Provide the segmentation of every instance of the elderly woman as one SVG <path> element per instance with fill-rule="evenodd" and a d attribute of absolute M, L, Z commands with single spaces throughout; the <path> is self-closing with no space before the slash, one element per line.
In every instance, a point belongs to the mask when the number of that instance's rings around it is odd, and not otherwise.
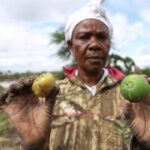
<path fill-rule="evenodd" d="M 120 82 L 124 75 L 114 68 L 105 67 L 111 44 L 112 31 L 112 27 L 107 17 L 106 17 L 104 9 L 100 6 L 98 1 L 94 0 L 71 16 L 66 26 L 65 32 L 66 40 L 70 49 L 78 64 L 77 68 L 63 68 L 67 75 L 67 78 L 57 81 L 57 86 L 46 99 L 45 103 L 39 103 L 38 98 L 32 92 L 31 88 L 34 78 L 30 78 L 18 81 L 18 83 L 11 85 L 7 93 L 1 95 L 0 102 L 0 108 L 9 116 L 21 139 L 21 144 L 24 150 L 106 150 L 129 150 L 131 137 L 129 128 L 126 127 L 122 113 L 122 107 L 125 106 L 125 100 L 120 94 Z M 125 111 L 125 115 L 128 120 L 128 123 L 132 128 L 134 135 L 131 144 L 131 149 L 143 150 L 150 149 L 149 144 L 150 127 L 147 126 L 150 120 L 147 114 L 149 111 L 149 96 L 144 101 L 138 104 L 127 104 Z"/>

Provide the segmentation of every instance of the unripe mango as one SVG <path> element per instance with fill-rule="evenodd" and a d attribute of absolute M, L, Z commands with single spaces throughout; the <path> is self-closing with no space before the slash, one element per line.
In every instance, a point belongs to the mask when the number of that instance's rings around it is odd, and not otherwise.
<path fill-rule="evenodd" d="M 150 85 L 146 79 L 140 75 L 134 74 L 130 75 L 129 75 L 125 77 L 121 83 L 121 93 L 123 97 L 131 102 L 136 103 L 134 102 L 139 102 L 145 98 L 150 92 Z"/>
<path fill-rule="evenodd" d="M 35 79 L 32 86 L 32 90 L 36 96 L 41 97 L 47 97 L 53 89 L 55 85 L 55 80 L 54 76 L 50 73 L 44 73 L 42 74 Z"/>

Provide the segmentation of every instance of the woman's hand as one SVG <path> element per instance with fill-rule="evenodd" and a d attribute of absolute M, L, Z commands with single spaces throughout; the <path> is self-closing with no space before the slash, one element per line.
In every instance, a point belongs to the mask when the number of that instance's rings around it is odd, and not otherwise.
<path fill-rule="evenodd" d="M 126 106 L 124 110 L 124 113 L 129 125 L 130 125 L 131 129 L 132 129 L 133 133 L 138 139 L 140 141 L 143 143 L 143 142 L 150 146 L 150 93 L 145 99 L 140 102 L 136 103 L 133 103 L 127 102 Z M 145 77 L 150 84 L 150 78 L 145 75 L 141 74 L 141 75 Z M 138 68 L 136 68 L 136 73 L 141 73 L 140 69 Z"/>
<path fill-rule="evenodd" d="M 6 93 L 0 95 L 0 109 L 6 113 L 9 117 L 11 121 L 18 133 L 21 138 L 22 146 L 26 149 L 33 149 L 38 150 L 38 149 L 42 150 L 44 146 L 46 141 L 49 137 L 50 131 L 50 119 L 54 103 L 55 103 L 55 98 L 59 90 L 58 88 L 54 88 L 54 89 L 51 93 L 46 99 L 45 103 L 40 103 L 38 97 L 34 95 L 31 89 L 32 84 L 35 78 L 36 77 L 29 77 L 31 78 L 23 79 L 19 80 L 16 84 L 11 85 Z"/>

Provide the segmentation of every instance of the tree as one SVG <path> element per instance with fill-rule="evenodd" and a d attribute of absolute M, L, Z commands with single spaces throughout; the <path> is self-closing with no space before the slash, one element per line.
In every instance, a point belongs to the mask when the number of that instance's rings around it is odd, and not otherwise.
<path fill-rule="evenodd" d="M 118 69 L 126 74 L 130 74 L 134 72 L 135 67 L 135 63 L 134 62 L 130 57 L 126 57 L 124 58 L 120 56 L 115 54 L 113 54 L 109 55 L 109 56 L 107 64 L 109 66 L 114 67 Z"/>
<path fill-rule="evenodd" d="M 142 73 L 148 75 L 146 76 L 150 77 L 150 67 L 145 67 L 147 68 L 142 69 Z"/>
<path fill-rule="evenodd" d="M 71 53 L 67 44 L 65 41 L 64 27 L 60 27 L 60 28 L 53 33 L 52 33 L 51 37 L 52 37 L 51 43 L 53 43 L 60 46 L 60 48 L 59 48 L 57 53 L 56 53 L 59 57 L 65 61 L 65 60 L 69 60 L 71 58 L 72 60 L 71 59 L 71 64 L 68 65 L 72 67 L 73 67 L 77 65 L 77 64 L 74 58 L 71 57 L 71 54 Z"/>
<path fill-rule="evenodd" d="M 65 41 L 64 28 L 62 27 L 60 28 L 51 35 L 52 37 L 51 43 L 53 43 L 59 45 L 60 45 L 60 47 L 57 53 L 57 54 L 60 58 L 65 59 L 65 60 L 69 58 L 71 54 L 68 47 L 66 42 Z"/>

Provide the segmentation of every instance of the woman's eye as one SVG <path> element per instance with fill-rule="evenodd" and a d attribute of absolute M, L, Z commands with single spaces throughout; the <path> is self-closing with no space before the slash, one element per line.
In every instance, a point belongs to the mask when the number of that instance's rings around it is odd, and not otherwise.
<path fill-rule="evenodd" d="M 86 35 L 79 36 L 79 39 L 83 39 L 84 40 L 89 38 L 89 36 L 87 35 Z"/>
<path fill-rule="evenodd" d="M 103 40 L 107 40 L 109 37 L 105 35 L 98 35 L 98 39 Z"/>

